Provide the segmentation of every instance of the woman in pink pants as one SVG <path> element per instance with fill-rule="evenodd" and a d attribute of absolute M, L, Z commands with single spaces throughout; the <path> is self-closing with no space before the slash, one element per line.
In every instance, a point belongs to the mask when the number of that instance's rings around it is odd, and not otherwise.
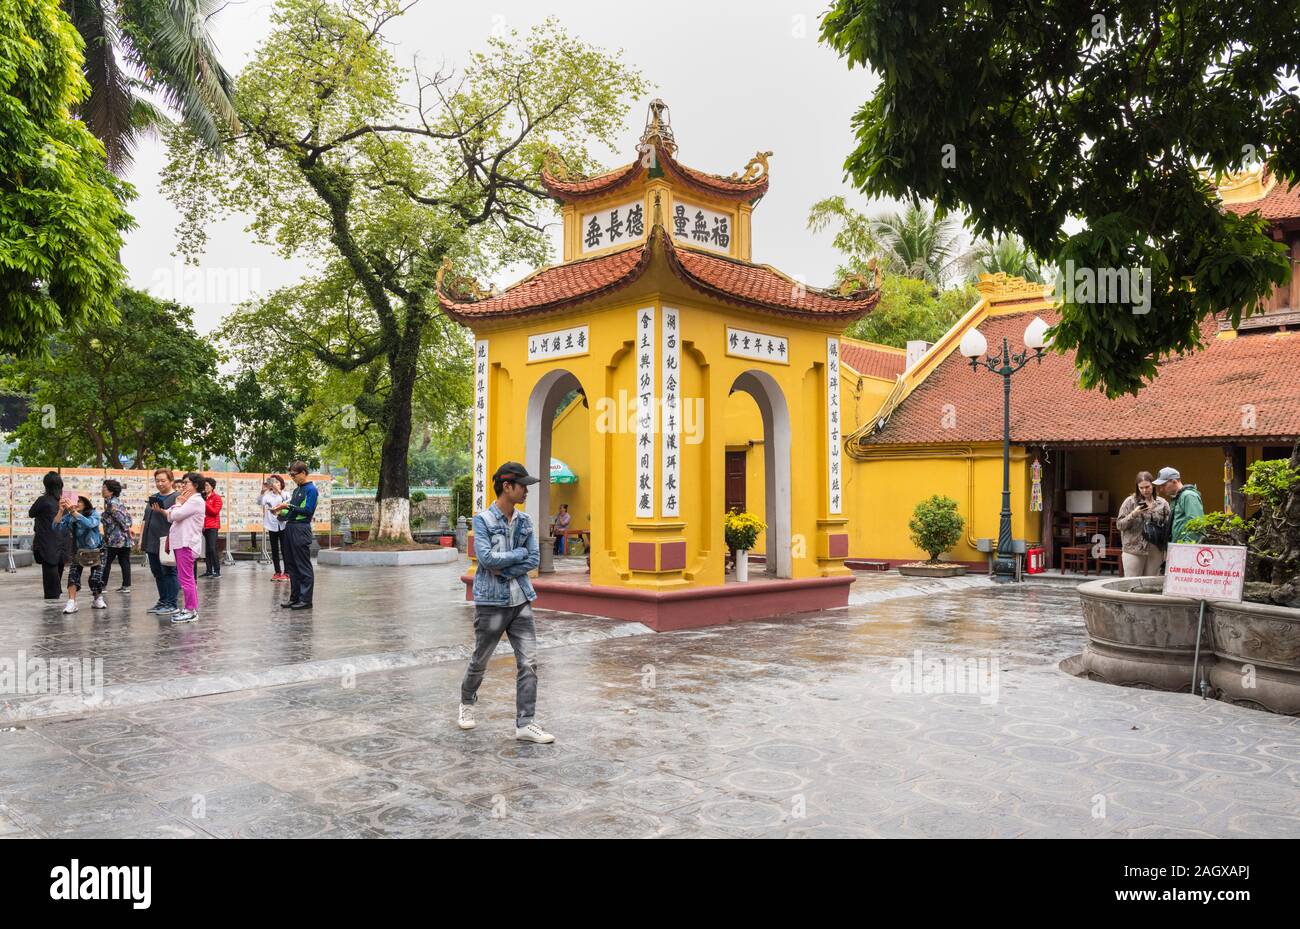
<path fill-rule="evenodd" d="M 151 508 L 167 517 L 171 525 L 167 543 L 175 556 L 178 579 L 183 592 L 183 609 L 171 616 L 171 623 L 193 622 L 197 619 L 198 600 L 197 587 L 194 577 L 194 566 L 196 555 L 203 547 L 203 526 L 205 515 L 204 499 L 199 492 L 204 483 L 203 475 L 190 471 L 174 485 L 179 495 L 171 508 L 163 511 L 155 502 Z"/>

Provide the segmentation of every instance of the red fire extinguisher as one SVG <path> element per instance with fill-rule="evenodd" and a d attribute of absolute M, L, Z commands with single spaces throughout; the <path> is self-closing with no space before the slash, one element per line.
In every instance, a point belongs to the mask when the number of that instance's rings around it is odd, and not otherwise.
<path fill-rule="evenodd" d="M 1027 549 L 1026 556 L 1026 573 L 1031 574 L 1043 573 L 1045 570 L 1045 550 L 1041 547 Z"/>

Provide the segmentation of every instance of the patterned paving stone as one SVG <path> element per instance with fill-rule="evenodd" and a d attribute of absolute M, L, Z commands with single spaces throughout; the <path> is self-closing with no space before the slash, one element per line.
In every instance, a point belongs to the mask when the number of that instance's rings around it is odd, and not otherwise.
<path fill-rule="evenodd" d="M 0 837 L 63 835 L 374 837 L 436 836 L 591 837 L 753 836 L 1300 837 L 1300 721 L 1175 694 L 1123 689 L 1067 677 L 1055 664 L 1081 648 L 1082 624 L 1074 592 L 1061 588 L 927 585 L 922 596 L 898 596 L 897 578 L 859 578 L 861 601 L 848 609 L 770 622 L 656 635 L 577 635 L 609 624 L 543 614 L 539 719 L 559 737 L 550 747 L 513 741 L 514 665 L 505 649 L 492 661 L 480 697 L 479 728 L 463 733 L 454 723 L 469 617 L 451 571 L 414 569 L 382 576 L 331 571 L 313 619 L 294 625 L 279 618 L 255 568 L 237 565 L 196 628 L 173 630 L 127 611 L 121 632 L 97 635 L 79 616 L 55 633 L 9 577 L 0 577 L 0 596 L 14 592 L 20 616 L 0 616 L 0 649 L 25 643 L 44 654 L 101 654 L 123 680 L 263 668 L 413 647 L 446 647 L 450 659 L 357 674 L 40 720 L 0 734 Z M 998 662 L 996 694 L 927 692 L 898 686 L 898 665 L 919 650 L 926 659 Z"/>

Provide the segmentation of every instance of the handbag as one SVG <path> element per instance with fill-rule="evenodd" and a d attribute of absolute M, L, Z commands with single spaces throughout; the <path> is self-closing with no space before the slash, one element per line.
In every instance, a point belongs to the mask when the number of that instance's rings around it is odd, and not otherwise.
<path fill-rule="evenodd" d="M 1169 543 L 1170 527 L 1169 521 L 1163 520 L 1148 519 L 1143 522 L 1142 531 L 1143 538 L 1150 544 L 1162 549 L 1166 549 Z"/>
<path fill-rule="evenodd" d="M 159 560 L 162 565 L 174 566 L 176 563 L 175 554 L 170 548 L 170 541 L 169 537 L 164 537 L 161 541 L 159 549 Z"/>
<path fill-rule="evenodd" d="M 77 564 L 83 567 L 95 567 L 102 563 L 103 549 L 76 549 L 76 560 Z"/>

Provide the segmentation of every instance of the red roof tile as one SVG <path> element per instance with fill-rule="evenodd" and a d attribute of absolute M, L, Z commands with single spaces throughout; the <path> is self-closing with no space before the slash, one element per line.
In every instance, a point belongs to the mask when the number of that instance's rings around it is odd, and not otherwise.
<path fill-rule="evenodd" d="M 656 157 L 664 172 L 687 186 L 712 196 L 728 199 L 756 201 L 768 190 L 768 178 L 766 172 L 752 181 L 742 181 L 703 172 L 683 165 L 661 147 L 656 145 Z M 542 184 L 553 197 L 561 202 L 569 202 L 600 197 L 640 179 L 648 172 L 639 160 L 592 178 L 569 180 L 560 179 L 544 169 L 541 175 Z"/>
<path fill-rule="evenodd" d="M 445 282 L 439 293 L 443 308 L 451 317 L 466 323 L 475 319 L 509 317 L 562 309 L 627 286 L 641 276 L 654 253 L 662 252 L 670 269 L 691 286 L 718 299 L 740 306 L 806 318 L 825 318 L 848 323 L 873 309 L 878 299 L 878 290 L 859 290 L 846 295 L 811 288 L 786 278 L 772 268 L 675 246 L 659 226 L 640 245 L 598 257 L 571 262 L 538 271 L 510 289 L 478 300 L 453 291 Z"/>
<path fill-rule="evenodd" d="M 1086 443 L 1111 445 L 1166 443 L 1197 444 L 1233 439 L 1294 441 L 1300 434 L 1300 334 L 1244 335 L 1234 339 L 1216 339 L 1210 324 L 1204 349 L 1163 363 L 1155 380 L 1136 395 L 1109 400 L 1100 392 L 1080 389 L 1072 353 L 1048 353 L 1039 364 L 1031 361 L 1012 380 L 1011 437 L 1015 443 Z M 968 361 L 954 350 L 894 411 L 883 431 L 864 440 L 869 445 L 960 443 L 1001 441 L 1004 397 L 999 380 L 985 370 L 972 371 Z M 1021 344 L 1029 313 L 989 318 L 979 327 L 992 347 L 1006 337 L 1013 346 Z M 1058 319 L 1054 312 L 1039 313 L 1049 325 Z"/>
<path fill-rule="evenodd" d="M 841 341 L 840 356 L 844 363 L 863 375 L 891 380 L 895 379 L 906 370 L 906 353 L 889 351 L 845 339 Z"/>
<path fill-rule="evenodd" d="M 650 251 L 642 245 L 589 259 L 580 260 L 540 270 L 508 289 L 479 300 L 451 291 L 444 281 L 439 294 L 443 309 L 454 319 L 466 322 L 478 318 L 510 316 L 542 312 L 575 304 L 629 284 L 641 275 L 649 261 Z"/>
<path fill-rule="evenodd" d="M 1223 208 L 1242 216 L 1258 209 L 1264 219 L 1274 222 L 1293 219 L 1300 219 L 1300 183 L 1290 187 L 1279 181 L 1261 198 L 1253 201 L 1225 204 Z"/>

